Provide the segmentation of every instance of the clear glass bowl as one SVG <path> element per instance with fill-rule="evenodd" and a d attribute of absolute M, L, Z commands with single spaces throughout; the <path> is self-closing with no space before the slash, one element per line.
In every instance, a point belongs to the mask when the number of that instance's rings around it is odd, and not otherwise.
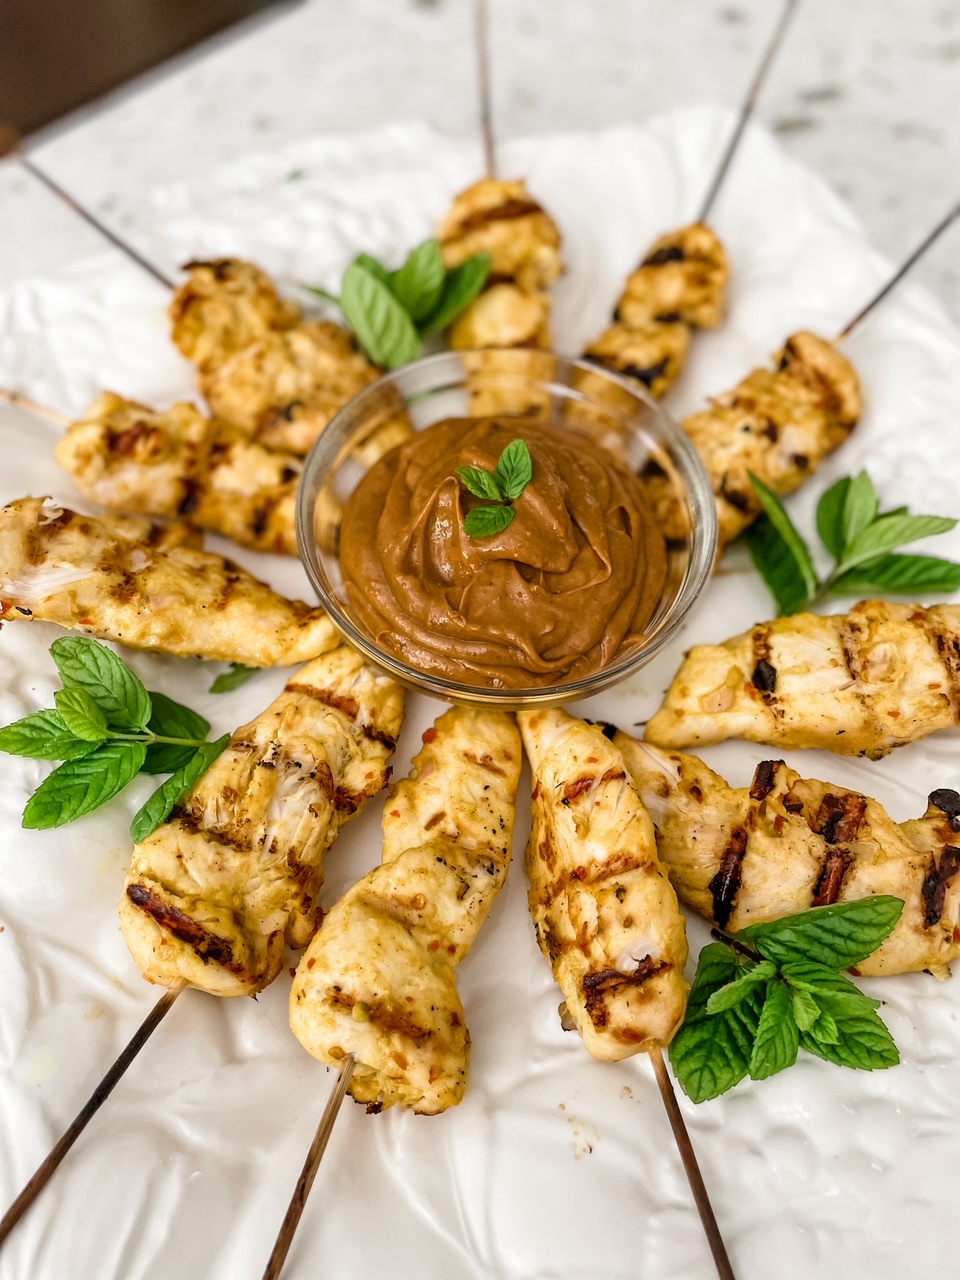
<path fill-rule="evenodd" d="M 593 364 L 537 350 L 454 351 L 426 357 L 380 379 L 353 398 L 326 427 L 306 460 L 298 495 L 297 530 L 301 559 L 324 607 L 349 642 L 406 686 L 452 702 L 483 702 L 505 707 L 553 704 L 587 697 L 623 679 L 650 661 L 673 635 L 710 576 L 716 551 L 717 529 L 715 505 L 708 477 L 688 436 L 640 386 Z M 346 594 L 337 556 L 343 506 L 369 468 L 411 434 L 447 418 L 540 412 L 614 450 L 651 483 L 668 527 L 668 573 L 664 592 L 641 641 L 620 651 L 611 663 L 587 676 L 525 689 L 458 682 L 412 666 L 382 648 L 357 617 Z"/>

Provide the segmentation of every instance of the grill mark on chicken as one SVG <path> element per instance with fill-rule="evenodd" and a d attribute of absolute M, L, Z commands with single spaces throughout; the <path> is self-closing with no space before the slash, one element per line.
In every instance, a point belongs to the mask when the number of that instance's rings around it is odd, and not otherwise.
<path fill-rule="evenodd" d="M 336 694 L 333 690 L 325 689 L 320 689 L 296 680 L 286 683 L 285 691 L 290 693 L 297 694 L 316 700 L 339 711 L 350 719 L 356 720 L 359 710 L 359 704 L 355 698 Z"/>
<path fill-rule="evenodd" d="M 469 215 L 460 223 L 460 229 L 465 232 L 479 229 L 489 222 L 511 220 L 543 212 L 542 206 L 532 199 L 510 199 L 499 205 L 488 209 L 480 209 Z"/>
<path fill-rule="evenodd" d="M 827 793 L 823 798 L 815 818 L 810 823 L 811 829 L 829 844 L 844 844 L 856 842 L 866 812 L 867 802 L 866 797 L 853 793 L 846 793 L 842 795 Z"/>
<path fill-rule="evenodd" d="M 638 962 L 636 970 L 632 973 L 624 973 L 614 968 L 585 974 L 582 981 L 584 1005 L 592 1023 L 598 1030 L 607 1027 L 609 1022 L 609 1011 L 606 1005 L 608 998 L 628 988 L 642 986 L 647 980 L 671 967 L 667 961 L 655 961 L 648 955 Z"/>
<path fill-rule="evenodd" d="M 753 684 L 762 694 L 767 695 L 773 694 L 776 690 L 777 674 L 776 668 L 765 658 L 760 658 L 753 671 L 751 678 Z M 765 701 L 769 700 L 765 696 Z"/>
<path fill-rule="evenodd" d="M 784 762 L 780 760 L 767 760 L 759 763 L 756 769 L 749 795 L 753 800 L 761 801 L 769 795 L 775 784 L 777 770 Z M 697 797 L 702 799 L 702 793 Z"/>
<path fill-rule="evenodd" d="M 835 904 L 838 900 L 846 873 L 855 860 L 854 855 L 849 850 L 833 847 L 827 851 L 820 875 L 815 886 L 811 905 L 815 907 Z"/>
<path fill-rule="evenodd" d="M 659 266 L 671 262 L 681 262 L 686 260 L 686 255 L 682 247 L 678 245 L 671 245 L 653 252 L 642 261 L 642 266 Z"/>
<path fill-rule="evenodd" d="M 619 780 L 627 777 L 623 769 L 609 768 L 598 778 L 596 774 L 583 775 L 565 784 L 560 802 L 566 805 L 595 786 L 605 782 Z"/>
<path fill-rule="evenodd" d="M 768 627 L 755 627 L 752 633 L 754 662 L 751 679 L 754 688 L 759 692 L 764 703 L 773 710 L 774 714 L 778 714 L 778 700 L 776 695 L 777 675 L 776 667 L 770 661 L 772 654 L 771 633 Z"/>
<path fill-rule="evenodd" d="M 960 794 L 955 789 L 936 789 L 929 795 L 928 802 L 949 816 L 950 822 L 950 829 L 954 832 L 960 831 Z"/>
<path fill-rule="evenodd" d="M 925 906 L 924 915 L 924 922 L 929 927 L 939 923 L 943 913 L 947 889 L 960 869 L 960 848 L 948 844 L 943 850 L 938 861 L 932 864 L 922 884 L 921 893 Z"/>
<path fill-rule="evenodd" d="M 178 939 L 188 944 L 205 963 L 212 961 L 240 976 L 244 973 L 244 967 L 235 961 L 232 948 L 228 942 L 205 929 L 187 914 L 174 907 L 157 893 L 138 883 L 127 885 L 126 893 L 130 900 L 140 909 L 156 921 L 158 925 Z"/>
<path fill-rule="evenodd" d="M 742 880 L 742 865 L 748 842 L 748 832 L 745 827 L 738 826 L 733 831 L 729 842 L 721 858 L 719 869 L 709 883 L 708 888 L 713 900 L 714 916 L 721 928 L 726 927 L 732 915 Z"/>

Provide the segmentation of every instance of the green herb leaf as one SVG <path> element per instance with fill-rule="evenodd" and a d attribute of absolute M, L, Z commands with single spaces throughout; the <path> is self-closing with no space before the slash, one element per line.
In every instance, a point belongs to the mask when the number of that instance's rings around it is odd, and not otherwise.
<path fill-rule="evenodd" d="M 779 537 L 783 551 L 791 559 L 803 588 L 795 589 L 795 595 L 801 591 L 805 600 L 813 596 L 819 584 L 808 547 L 794 526 L 778 495 L 754 474 L 750 473 L 752 486 L 771 524 Z M 749 542 L 750 549 L 753 556 L 753 544 Z"/>
<path fill-rule="evenodd" d="M 908 514 L 892 513 L 877 518 L 871 525 L 860 532 L 847 547 L 843 559 L 843 567 L 850 567 L 876 557 L 901 545 L 923 538 L 950 531 L 958 524 L 956 519 L 934 516 L 913 516 Z"/>
<path fill-rule="evenodd" d="M 340 297 L 321 287 L 302 284 L 301 287 L 326 301 L 331 302 L 339 308 L 341 304 Z"/>
<path fill-rule="evenodd" d="M 45 829 L 61 826 L 98 808 L 118 794 L 140 770 L 144 762 L 146 749 L 143 743 L 113 741 L 104 743 L 82 757 L 68 761 L 55 769 L 29 799 L 23 815 L 23 827 L 30 829 Z"/>
<path fill-rule="evenodd" d="M 140 680 L 120 658 L 105 646 L 86 637 L 60 637 L 51 647 L 51 652 L 66 689 L 79 689 L 87 692 L 104 712 L 110 725 L 119 729 L 136 731 L 144 728 L 150 719 L 151 711 L 150 696 Z"/>
<path fill-rule="evenodd" d="M 450 325 L 456 317 L 472 303 L 482 290 L 488 278 L 491 260 L 489 253 L 482 253 L 464 261 L 446 275 L 439 301 L 434 312 L 420 326 L 421 333 L 425 336 L 441 331 Z"/>
<path fill-rule="evenodd" d="M 714 1015 L 707 1015 L 706 1007 L 712 994 L 735 979 L 739 968 L 735 954 L 723 944 L 710 944 L 701 951 L 696 975 L 689 999 L 686 1019 L 669 1047 L 670 1064 L 684 1093 L 696 1103 L 719 1096 L 746 1076 L 760 1018 L 760 1001 L 756 989 L 735 1007 Z"/>
<path fill-rule="evenodd" d="M 151 691 L 153 711 L 148 727 L 149 731 L 161 736 L 189 739 L 192 744 L 204 742 L 210 729 L 210 723 L 197 713 L 160 693 Z M 157 743 L 148 745 L 146 759 L 141 772 L 149 774 L 172 773 L 177 771 L 193 758 L 197 746 Z"/>
<path fill-rule="evenodd" d="M 837 969 L 847 968 L 872 954 L 893 930 L 903 910 L 903 900 L 887 895 L 881 895 L 813 909 L 775 921 L 750 926 L 735 936 L 778 964 L 808 960 Z"/>
<path fill-rule="evenodd" d="M 766 997 L 763 1003 L 749 1064 L 749 1074 L 755 1080 L 764 1079 L 791 1066 L 796 1060 L 799 1044 L 799 1035 L 791 993 L 785 984 L 774 978 L 768 983 Z"/>
<path fill-rule="evenodd" d="M 0 752 L 30 758 L 48 760 L 69 760 L 88 754 L 94 749 L 95 744 L 86 740 L 79 739 L 70 733 L 62 716 L 56 710 L 45 710 L 32 714 L 0 729 Z"/>
<path fill-rule="evenodd" d="M 878 508 L 877 495 L 872 481 L 864 470 L 851 479 L 847 491 L 842 516 L 842 544 L 843 550 L 839 559 L 843 558 L 859 536 L 876 520 Z"/>
<path fill-rule="evenodd" d="M 231 691 L 243 685 L 261 669 L 238 663 L 231 663 L 228 671 L 217 676 L 210 687 L 210 692 L 218 694 Z"/>
<path fill-rule="evenodd" d="M 494 475 L 485 469 L 469 466 L 462 466 L 456 468 L 459 481 L 473 494 L 479 497 L 499 501 L 506 496 L 502 491 Z"/>
<path fill-rule="evenodd" d="M 754 564 L 776 601 L 779 615 L 788 615 L 802 611 L 809 602 L 810 594 L 800 573 L 788 545 L 767 517 L 763 516 L 745 530 L 743 537 Z"/>
<path fill-rule="evenodd" d="M 792 991 L 793 1013 L 797 1027 L 803 1032 L 809 1031 L 817 1021 L 821 1014 L 821 1010 L 814 995 L 809 988 L 805 989 L 797 988 Z"/>
<path fill-rule="evenodd" d="M 777 966 L 769 961 L 763 961 L 758 964 L 753 964 L 736 978 L 713 992 L 706 1005 L 706 1012 L 711 1015 L 734 1007 L 747 997 L 755 987 L 766 982 L 775 975 Z"/>
<path fill-rule="evenodd" d="M 830 1009 L 837 1039 L 831 1042 L 809 1033 L 800 1033 L 800 1044 L 806 1051 L 842 1066 L 868 1070 L 883 1069 L 899 1064 L 900 1056 L 889 1031 L 876 1012 L 871 1009 L 839 1014 L 836 1010 Z"/>
<path fill-rule="evenodd" d="M 504 497 L 511 501 L 517 501 L 532 478 L 533 465 L 529 447 L 523 439 L 517 439 L 510 442 L 502 452 L 495 468 L 494 477 Z"/>
<path fill-rule="evenodd" d="M 393 273 L 384 264 L 374 257 L 366 253 L 361 253 L 353 260 L 356 264 L 362 267 L 390 289 Z"/>
<path fill-rule="evenodd" d="M 843 521 L 846 499 L 851 483 L 850 477 L 842 477 L 823 493 L 818 504 L 816 514 L 816 523 L 819 536 L 834 558 L 839 562 L 844 548 L 844 526 Z"/>
<path fill-rule="evenodd" d="M 828 1011 L 821 1008 L 818 1012 L 818 1016 L 809 1028 L 804 1029 L 816 1040 L 822 1045 L 836 1045 L 840 1038 L 836 1021 Z"/>
<path fill-rule="evenodd" d="M 409 255 L 401 268 L 391 276 L 389 286 L 394 296 L 404 308 L 415 324 L 424 321 L 435 311 L 442 294 L 446 273 L 439 241 L 433 237 L 416 247 Z"/>
<path fill-rule="evenodd" d="M 205 744 L 191 753 L 190 759 L 159 788 L 148 799 L 131 822 L 130 833 L 135 844 L 139 844 L 167 819 L 174 808 L 188 793 L 230 742 L 230 735 L 226 734 L 215 742 Z"/>
<path fill-rule="evenodd" d="M 106 717 L 101 709 L 89 694 L 82 689 L 62 689 L 55 692 L 55 703 L 68 731 L 75 737 L 91 743 L 103 742 L 109 735 Z"/>
<path fill-rule="evenodd" d="M 857 594 L 881 590 L 893 594 L 912 594 L 923 591 L 930 591 L 947 593 L 960 590 L 960 564 L 940 558 L 915 555 L 890 554 L 867 561 L 837 576 L 829 585 L 832 594 Z"/>
<path fill-rule="evenodd" d="M 870 1008 L 878 1008 L 880 1002 L 867 997 L 855 984 L 836 970 L 809 960 L 795 960 L 782 964 L 780 972 L 793 989 L 808 991 L 818 998 L 825 996 L 833 998 L 845 998 L 863 1002 Z"/>
<path fill-rule="evenodd" d="M 353 262 L 344 275 L 340 303 L 341 308 L 361 344 L 374 362 L 390 369 L 395 369 L 417 358 L 421 353 L 420 339 L 410 317 L 386 285 L 365 267 Z"/>
<path fill-rule="evenodd" d="M 484 505 L 475 508 L 466 515 L 464 522 L 464 529 L 468 536 L 475 537 L 483 537 L 502 532 L 512 523 L 515 517 L 515 509 L 510 505 L 488 506 Z"/>

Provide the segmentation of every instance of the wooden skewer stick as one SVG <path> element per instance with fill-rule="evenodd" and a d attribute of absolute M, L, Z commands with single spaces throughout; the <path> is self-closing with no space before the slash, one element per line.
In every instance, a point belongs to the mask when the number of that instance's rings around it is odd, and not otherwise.
<path fill-rule="evenodd" d="M 347 1054 L 342 1060 L 339 1073 L 333 1090 L 328 1100 L 284 1218 L 275 1244 L 263 1276 L 263 1280 L 278 1280 L 294 1237 L 300 1219 L 352 1076 L 356 1060 L 352 1054 Z"/>
<path fill-rule="evenodd" d="M 759 66 L 741 108 L 736 126 L 714 176 L 697 218 L 697 222 L 705 222 L 732 161 L 746 126 L 753 112 L 758 96 L 793 13 L 799 0 L 787 0 L 783 13 L 765 50 Z"/>
<path fill-rule="evenodd" d="M 495 141 L 493 128 L 489 52 L 488 0 L 474 0 L 474 12 L 475 44 L 477 59 L 478 82 L 480 97 L 480 116 L 485 162 L 486 176 L 491 179 L 496 177 Z"/>
<path fill-rule="evenodd" d="M 94 1091 L 80 1112 L 32 1176 L 0 1221 L 0 1249 L 16 1225 L 38 1197 L 92 1118 L 106 1100 L 184 988 L 185 984 L 181 982 L 167 990 L 155 1005 Z"/>
<path fill-rule="evenodd" d="M 69 416 L 39 403 L 19 392 L 0 388 L 0 403 L 7 403 L 13 406 L 21 408 L 58 426 L 68 426 L 71 421 Z"/>
<path fill-rule="evenodd" d="M 649 1054 L 662 1098 L 681 1157 L 687 1177 L 709 1245 L 720 1280 L 736 1280 L 700 1170 L 695 1152 L 680 1109 L 670 1077 L 659 1046 L 654 1045 Z"/>
<path fill-rule="evenodd" d="M 25 169 L 117 248 L 129 257 L 161 284 L 171 290 L 176 288 L 175 283 L 134 248 L 115 233 L 69 193 L 42 169 L 18 146 L 13 153 Z"/>
<path fill-rule="evenodd" d="M 960 215 L 960 202 L 952 207 L 949 211 L 908 257 L 893 275 L 873 297 L 845 326 L 838 335 L 838 341 L 848 336 L 886 297 L 941 235 Z"/>

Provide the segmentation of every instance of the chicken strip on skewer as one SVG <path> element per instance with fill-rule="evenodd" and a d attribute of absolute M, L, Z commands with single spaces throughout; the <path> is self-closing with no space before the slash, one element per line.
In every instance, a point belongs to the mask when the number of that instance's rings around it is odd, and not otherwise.
<path fill-rule="evenodd" d="M 759 625 L 721 645 L 696 646 L 688 654 L 645 732 L 648 741 L 671 748 L 709 745 L 735 736 L 782 749 L 808 747 L 878 759 L 898 747 L 960 722 L 960 605 L 940 605 L 929 608 L 870 599 L 859 603 L 846 615 L 797 614 Z"/>
<path fill-rule="evenodd" d="M 251 264 L 231 259 L 187 264 L 191 278 L 175 293 L 170 309 L 173 342 L 198 367 L 200 388 L 215 416 L 266 446 L 300 455 L 306 454 L 331 418 L 351 397 L 377 377 L 380 371 L 366 359 L 350 332 L 330 321 L 304 321 L 299 305 L 281 299 L 269 277 Z"/>
<path fill-rule="evenodd" d="M 613 324 L 587 348 L 584 357 L 613 371 L 637 379 L 656 397 L 662 396 L 679 376 L 686 360 L 692 329 L 714 327 L 723 319 L 725 291 L 729 280 L 729 265 L 723 245 L 713 231 L 702 223 L 695 223 L 659 238 L 635 272 L 629 278 L 614 311 Z"/>
<path fill-rule="evenodd" d="M 348 1052 L 357 1058 L 349 1092 L 373 1111 L 398 1103 L 420 1114 L 435 1114 L 460 1101 L 466 1086 L 470 1043 L 454 969 L 466 957 L 505 879 L 510 859 L 516 795 L 523 752 L 515 723 L 510 714 L 481 707 L 460 707 L 449 710 L 424 735 L 424 747 L 414 759 L 412 773 L 392 790 L 385 804 L 383 860 L 333 907 L 300 962 L 291 992 L 290 1013 L 292 1030 L 307 1050 L 322 1061 L 338 1065 Z"/>
<path fill-rule="evenodd" d="M 838 786 L 801 777 L 781 761 L 765 761 L 758 765 L 750 788 L 733 788 L 696 757 L 657 749 L 618 731 L 613 739 L 656 825 L 658 850 L 682 901 L 722 928 L 733 931 L 819 906 L 888 893 L 903 900 L 905 908 L 894 930 L 877 951 L 857 966 L 862 975 L 886 975 L 930 969 L 944 976 L 945 966 L 960 955 L 960 797 L 954 790 L 933 791 L 923 818 L 897 825 L 876 800 Z"/>
<path fill-rule="evenodd" d="M 452 269 L 479 253 L 488 253 L 492 259 L 486 287 L 456 320 L 449 337 L 453 349 L 527 346 L 547 349 L 551 346 L 549 286 L 562 274 L 559 228 L 532 196 L 523 181 L 502 181 L 487 176 L 458 195 L 438 231 L 446 268 Z"/>
<path fill-rule="evenodd" d="M 305 947 L 322 917 L 318 899 L 323 880 L 323 858 L 344 823 L 387 784 L 388 764 L 403 718 L 403 692 L 395 683 L 367 666 L 355 652 L 343 645 L 301 669 L 266 711 L 234 734 L 231 743 L 166 822 L 134 850 L 120 905 L 121 928 L 132 954 L 149 981 L 170 987 L 181 980 L 218 996 L 255 995 L 281 971 L 284 946 Z"/>
<path fill-rule="evenodd" d="M 684 925 L 674 890 L 658 860 L 652 822 L 626 772 L 623 758 L 601 730 L 558 710 L 521 711 L 518 719 L 533 773 L 533 823 L 526 854 L 530 907 L 539 944 L 564 995 L 567 1011 L 592 1056 L 615 1061 L 671 1040 L 684 1016 L 688 987 L 682 975 L 688 952 Z"/>
<path fill-rule="evenodd" d="M 144 519 L 112 516 L 92 517 L 73 512 L 49 498 L 24 498 L 0 509 L 0 621 L 44 621 L 137 648 L 259 667 L 291 666 L 317 657 L 339 644 L 339 635 L 324 610 L 286 599 L 233 562 L 199 548 L 200 534 L 188 524 L 160 525 Z"/>
<path fill-rule="evenodd" d="M 233 539 L 240 545 L 256 550 L 296 556 L 295 503 L 302 461 L 291 454 L 275 452 L 248 440 L 235 428 L 205 417 L 193 404 L 179 403 L 163 414 L 107 391 L 92 404 L 83 418 L 71 425 L 57 447 L 57 459 L 71 474 L 86 497 L 112 510 L 172 519 L 189 519 L 193 524 Z"/>

